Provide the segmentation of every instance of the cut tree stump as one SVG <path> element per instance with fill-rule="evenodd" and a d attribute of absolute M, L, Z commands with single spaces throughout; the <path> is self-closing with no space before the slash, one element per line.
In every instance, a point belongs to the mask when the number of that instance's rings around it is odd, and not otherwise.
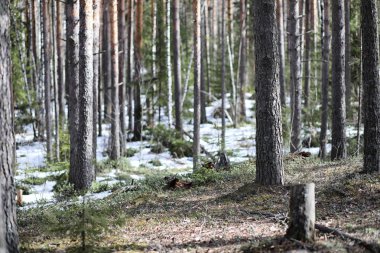
<path fill-rule="evenodd" d="M 291 190 L 290 203 L 289 222 L 289 226 L 287 230 L 286 235 L 288 238 L 292 238 L 301 241 L 306 241 L 313 242 L 315 238 L 315 187 L 314 183 L 305 184 L 297 185 L 293 186 Z"/>

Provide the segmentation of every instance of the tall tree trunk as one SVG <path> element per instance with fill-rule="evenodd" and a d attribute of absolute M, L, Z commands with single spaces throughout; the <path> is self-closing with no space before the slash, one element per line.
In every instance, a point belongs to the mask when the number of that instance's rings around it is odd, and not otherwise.
<path fill-rule="evenodd" d="M 133 20 L 134 1 L 132 0 L 128 0 L 128 20 L 127 24 L 128 28 L 128 42 L 127 63 L 127 81 L 128 87 L 127 85 L 128 105 L 128 112 L 127 110 L 128 118 L 128 130 L 133 130 L 133 85 L 131 84 L 132 80 L 132 75 L 133 69 L 132 65 L 133 53 Z"/>
<path fill-rule="evenodd" d="M 246 0 L 240 0 L 240 41 L 239 74 L 239 109 L 238 122 L 242 121 L 246 119 L 245 94 L 246 89 L 247 75 L 246 71 L 247 65 L 247 54 L 246 56 L 247 48 L 247 41 L 246 28 L 247 24 L 246 23 L 247 15 Z"/>
<path fill-rule="evenodd" d="M 43 35 L 44 57 L 44 79 L 45 91 L 44 95 L 45 115 L 46 142 L 47 156 L 47 161 L 52 161 L 52 130 L 51 107 L 51 49 L 51 45 L 50 41 L 51 31 L 49 15 L 49 0 L 44 0 L 42 4 L 43 10 L 42 9 L 43 17 Z"/>
<path fill-rule="evenodd" d="M 172 93 L 172 73 L 171 60 L 171 56 L 170 41 L 171 43 L 170 36 L 170 20 L 171 22 L 170 15 L 170 8 L 171 8 L 170 4 L 170 0 L 166 0 L 166 53 L 167 73 L 167 81 L 168 101 L 167 105 L 168 111 L 168 125 L 171 129 L 173 120 L 172 119 L 172 105 L 173 107 L 172 98 L 173 94 Z"/>
<path fill-rule="evenodd" d="M 193 31 L 194 49 L 194 121 L 194 125 L 193 132 L 194 130 L 193 149 L 193 172 L 198 168 L 198 164 L 200 152 L 200 82 L 201 48 L 201 0 L 193 0 L 194 27 Z"/>
<path fill-rule="evenodd" d="M 289 40 L 288 45 L 290 64 L 290 68 L 291 90 L 292 88 L 291 97 L 291 124 L 292 128 L 291 135 L 290 152 L 294 152 L 298 151 L 301 147 L 301 141 L 300 137 L 301 127 L 301 102 L 302 88 L 300 76 L 301 71 L 300 67 L 301 63 L 300 58 L 300 37 L 297 33 L 299 30 L 299 15 L 298 11 L 299 9 L 298 5 L 299 1 L 295 0 L 296 1 L 290 1 L 289 6 L 288 31 L 289 29 L 288 38 Z"/>
<path fill-rule="evenodd" d="M 346 119 L 345 90 L 345 37 L 344 0 L 332 1 L 332 19 L 332 82 L 333 86 L 332 93 L 332 143 L 331 159 L 333 160 L 346 158 L 346 133 L 345 129 Z"/>
<path fill-rule="evenodd" d="M 222 18 L 221 27 L 221 38 L 222 40 L 221 45 L 222 63 L 221 61 L 222 66 L 222 70 L 221 91 L 221 97 L 222 95 L 221 102 L 221 119 L 222 123 L 221 136 L 221 152 L 223 153 L 225 150 L 225 134 L 226 130 L 225 113 L 226 108 L 225 103 L 225 71 L 226 73 L 225 66 L 225 15 L 225 0 L 222 0 L 222 9 L 221 20 Z"/>
<path fill-rule="evenodd" d="M 142 38 L 143 26 L 143 1 L 137 1 L 136 8 L 136 21 L 135 40 L 134 44 L 135 48 L 135 79 L 137 83 L 134 87 L 134 140 L 141 140 L 142 134 L 142 110 L 140 94 L 140 87 L 142 84 L 142 80 L 141 71 L 143 66 L 142 61 L 142 48 L 143 42 Z"/>
<path fill-rule="evenodd" d="M 104 108 L 104 121 L 110 122 L 111 118 L 112 108 L 112 87 L 111 60 L 111 44 L 110 40 L 111 36 L 110 21 L 110 0 L 103 0 L 103 39 L 102 43 L 103 49 L 102 67 L 103 83 Z"/>
<path fill-rule="evenodd" d="M 346 100 L 346 113 L 350 114 L 351 102 L 352 85 L 351 82 L 351 68 L 350 64 L 351 60 L 351 42 L 350 29 L 351 31 L 350 24 L 350 4 L 351 0 L 344 0 L 345 24 L 345 76 L 346 94 L 345 92 Z"/>
<path fill-rule="evenodd" d="M 181 52 L 180 48 L 181 42 L 180 32 L 179 5 L 179 0 L 173 0 L 173 34 L 174 32 L 173 41 L 173 46 L 174 68 L 174 80 L 175 102 L 175 128 L 178 132 L 182 133 L 183 129 L 182 128 L 182 108 L 181 99 L 182 101 L 181 94 Z"/>
<path fill-rule="evenodd" d="M 79 124 L 77 140 L 78 142 L 77 154 L 78 158 L 78 166 L 76 170 L 76 177 L 74 183 L 74 188 L 80 190 L 90 188 L 92 183 L 95 178 L 95 174 L 93 156 L 93 76 L 93 2 L 86 0 L 80 0 L 80 20 L 79 43 L 79 93 L 78 97 L 79 103 Z"/>
<path fill-rule="evenodd" d="M 60 129 L 63 129 L 64 125 L 65 117 L 65 79 L 64 66 L 63 35 L 62 31 L 63 27 L 62 6 L 63 4 L 59 1 L 58 0 L 56 4 L 57 10 L 56 9 L 57 17 L 57 55 L 58 67 L 57 71 L 58 77 L 58 99 L 59 111 Z"/>
<path fill-rule="evenodd" d="M 157 40 L 157 2 L 156 0 L 152 0 L 151 3 L 151 8 L 152 30 L 152 75 L 153 77 L 157 77 L 157 69 L 156 58 L 157 50 L 156 46 Z M 148 121 L 147 123 L 149 127 L 153 127 L 154 125 L 154 117 L 155 113 L 154 108 L 156 88 L 156 83 L 153 83 L 149 89 L 147 93 L 147 105 L 148 113 L 147 117 Z M 175 33 L 174 36 L 176 36 Z M 176 65 L 175 68 L 177 67 Z"/>
<path fill-rule="evenodd" d="M 369 172 L 376 172 L 380 173 L 380 134 L 378 130 L 380 129 L 380 90 L 379 71 L 378 67 L 379 61 L 379 48 L 377 24 L 377 4 L 375 0 L 361 1 L 361 14 L 362 46 L 362 55 L 363 71 L 362 76 L 364 92 L 364 156 L 364 171 Z"/>
<path fill-rule="evenodd" d="M 126 126 L 125 117 L 126 85 L 125 72 L 126 74 L 125 65 L 126 40 L 125 33 L 126 35 L 125 6 L 125 0 L 118 0 L 118 30 L 119 52 L 119 63 L 118 61 L 119 67 L 119 75 L 118 79 L 119 81 L 119 94 L 120 116 L 120 151 L 122 156 L 125 152 L 126 138 Z"/>
<path fill-rule="evenodd" d="M 323 0 L 321 9 L 323 13 L 322 34 L 322 110 L 321 121 L 320 144 L 320 155 L 321 159 L 325 159 L 327 153 L 326 149 L 327 139 L 328 111 L 329 84 L 329 65 L 330 43 L 330 35 L 329 28 L 330 24 L 329 17 L 329 0 Z"/>
<path fill-rule="evenodd" d="M 265 1 L 255 1 L 253 4 L 253 14 L 255 50 L 255 72 L 256 74 L 255 85 L 257 101 L 256 102 L 256 126 L 257 124 L 256 137 L 257 149 L 256 153 L 257 157 L 256 162 L 256 182 L 266 185 L 282 185 L 284 182 L 284 175 L 282 155 L 283 155 L 282 138 L 281 109 L 279 76 L 279 66 L 276 59 L 277 55 L 277 40 L 276 23 L 275 0 L 267 0 Z"/>
<path fill-rule="evenodd" d="M 200 91 L 200 108 L 201 110 L 200 123 L 203 124 L 207 122 L 206 111 L 206 97 L 207 93 L 206 88 L 206 56 L 207 58 L 206 51 L 206 36 L 205 25 L 204 25 L 206 22 L 205 17 L 206 9 L 205 7 L 206 1 L 204 0 L 201 3 L 201 55 L 201 59 L 200 80 L 201 84 Z"/>
<path fill-rule="evenodd" d="M 97 140 L 98 130 L 97 132 L 99 113 L 98 109 L 99 107 L 99 89 L 100 79 L 99 75 L 100 61 L 100 20 L 101 4 L 101 0 L 93 0 L 93 46 L 94 55 L 93 62 L 93 74 L 94 72 L 93 81 L 93 157 L 96 161 Z M 101 127 L 100 125 L 99 132 L 100 132 Z"/>
<path fill-rule="evenodd" d="M 0 224 L 0 251 L 6 253 L 18 253 L 19 239 L 17 229 L 16 211 L 15 190 L 15 185 L 13 175 L 15 164 L 15 146 L 13 108 L 13 98 L 11 80 L 11 55 L 10 28 L 10 4 L 8 0 L 5 0 L 0 3 L 0 76 L 0 92 L 1 96 L 0 103 L 0 151 L 0 212 L 1 221 Z"/>
<path fill-rule="evenodd" d="M 279 58 L 280 70 L 279 77 L 280 85 L 280 89 L 281 105 L 284 106 L 286 105 L 285 84 L 285 45 L 284 24 L 284 19 L 283 0 L 277 0 L 277 18 L 278 38 Z"/>
<path fill-rule="evenodd" d="M 305 41 L 304 60 L 303 58 L 304 64 L 304 74 L 303 78 L 304 82 L 304 90 L 305 88 L 304 97 L 304 106 L 307 108 L 309 104 L 310 84 L 310 51 L 311 43 L 310 45 L 311 39 L 311 26 L 310 7 L 312 6 L 310 2 L 312 0 L 305 0 Z"/>
<path fill-rule="evenodd" d="M 78 140 L 77 141 L 79 122 L 79 104 L 78 100 L 79 92 L 79 64 L 78 66 L 79 58 L 79 2 L 74 0 L 68 0 L 66 4 L 66 15 L 67 19 L 66 26 L 66 78 L 65 78 L 68 85 L 69 96 L 68 103 L 69 103 L 68 110 L 68 114 L 70 138 L 70 161 L 69 182 L 74 183 L 76 179 L 76 172 L 78 165 L 78 158 L 77 154 Z"/>

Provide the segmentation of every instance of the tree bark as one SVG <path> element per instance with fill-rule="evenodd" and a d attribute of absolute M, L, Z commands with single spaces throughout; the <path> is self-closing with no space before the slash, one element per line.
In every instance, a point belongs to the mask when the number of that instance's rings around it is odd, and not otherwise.
<path fill-rule="evenodd" d="M 247 33 L 246 35 L 247 23 L 246 21 L 247 17 L 247 4 L 246 0 L 240 0 L 240 53 L 239 62 L 240 60 L 239 67 L 239 109 L 238 122 L 244 121 L 246 118 L 245 96 L 247 79 L 247 75 L 246 71 L 247 67 Z"/>
<path fill-rule="evenodd" d="M 175 128 L 178 132 L 182 133 L 183 129 L 182 128 L 182 106 L 181 102 L 182 98 L 181 93 L 181 52 L 180 48 L 181 42 L 180 31 L 179 0 L 173 0 L 173 34 L 174 32 L 173 41 L 173 45 L 174 67 L 174 80 L 175 102 Z"/>
<path fill-rule="evenodd" d="M 281 104 L 283 107 L 286 105 L 286 101 L 285 80 L 285 45 L 284 24 L 284 15 L 283 0 L 277 0 L 277 17 L 278 39 L 279 58 L 280 70 L 279 76 L 280 86 L 280 90 Z"/>
<path fill-rule="evenodd" d="M 63 27 L 62 3 L 59 1 L 57 1 L 56 5 L 57 11 L 56 9 L 57 15 L 57 60 L 58 64 L 57 69 L 58 79 L 58 97 L 59 117 L 59 121 L 60 129 L 63 129 L 64 125 L 65 117 L 65 79 L 64 66 L 63 35 L 62 31 Z"/>
<path fill-rule="evenodd" d="M 225 39 L 226 41 L 225 34 L 225 0 L 222 0 L 222 9 L 221 20 L 222 18 L 221 27 L 221 50 L 222 58 L 221 62 L 222 66 L 222 70 L 221 91 L 221 119 L 222 123 L 221 136 L 221 152 L 222 154 L 225 150 L 225 143 L 226 125 L 225 116 L 226 118 L 225 112 L 226 108 L 225 107 L 225 71 L 226 73 L 225 66 Z"/>
<path fill-rule="evenodd" d="M 380 172 L 380 135 L 379 131 L 380 127 L 380 92 L 379 71 L 378 67 L 379 61 L 379 48 L 377 24 L 377 4 L 375 0 L 361 1 L 361 19 L 362 43 L 362 59 L 363 69 L 362 76 L 364 92 L 363 96 L 364 108 L 364 172 Z"/>
<path fill-rule="evenodd" d="M 172 93 L 172 75 L 171 56 L 171 49 L 170 45 L 171 41 L 170 36 L 171 32 L 170 31 L 170 23 L 171 19 L 170 16 L 171 14 L 170 7 L 171 9 L 170 0 L 166 0 L 166 53 L 167 73 L 167 99 L 168 119 L 168 128 L 172 128 L 173 119 L 172 118 L 172 105 L 173 107 L 172 98 L 173 94 Z"/>
<path fill-rule="evenodd" d="M 100 61 L 100 20 L 101 4 L 101 0 L 93 0 L 93 46 L 94 57 L 93 60 L 93 74 L 94 72 L 93 81 L 93 157 L 96 161 L 97 140 L 98 130 L 97 132 L 99 114 L 98 110 L 99 106 L 99 89 L 100 79 L 99 75 Z"/>
<path fill-rule="evenodd" d="M 310 67 L 311 63 L 310 61 L 311 35 L 311 22 L 310 9 L 312 5 L 310 2 L 312 0 L 305 0 L 305 36 L 305 41 L 304 60 L 303 58 L 304 64 L 304 74 L 303 78 L 304 82 L 304 105 L 306 109 L 309 105 L 310 83 Z"/>
<path fill-rule="evenodd" d="M 301 122 L 301 103 L 302 89 L 301 80 L 300 73 L 301 75 L 300 46 L 300 36 L 296 33 L 299 32 L 299 8 L 298 6 L 299 0 L 290 1 L 289 6 L 288 30 L 289 30 L 288 38 L 289 40 L 288 45 L 290 64 L 290 68 L 291 90 L 292 88 L 291 97 L 291 124 L 292 126 L 291 135 L 290 152 L 294 152 L 298 151 L 301 147 L 301 140 L 300 136 L 302 120 Z"/>
<path fill-rule="evenodd" d="M 127 85 L 128 105 L 128 112 L 127 110 L 128 118 L 128 130 L 133 130 L 133 87 L 131 83 L 132 82 L 133 70 L 132 64 L 133 60 L 133 20 L 134 1 L 132 0 L 128 0 L 128 20 L 127 24 L 128 36 L 128 42 L 127 63 L 127 81 L 128 87 Z"/>
<path fill-rule="evenodd" d="M 284 181 L 282 135 L 281 112 L 279 73 L 279 66 L 277 60 L 277 38 L 276 25 L 275 0 L 253 1 L 253 18 L 255 57 L 255 69 L 256 77 L 255 81 L 256 97 L 256 126 L 257 124 L 256 137 L 257 148 L 256 153 L 256 182 L 265 185 L 273 185 L 277 184 L 282 185 Z"/>
<path fill-rule="evenodd" d="M 11 53 L 10 30 L 10 4 L 9 0 L 5 0 L 0 2 L 0 74 L 0 92 L 1 96 L 0 103 L 0 163 L 0 215 L 1 219 L 0 226 L 0 251 L 7 253 L 18 253 L 19 239 L 17 229 L 15 190 L 15 186 L 13 174 L 15 167 L 15 145 L 14 128 L 13 95 L 11 81 Z"/>
<path fill-rule="evenodd" d="M 293 186 L 291 190 L 290 197 L 289 226 L 286 233 L 287 237 L 302 241 L 308 241 L 313 242 L 315 238 L 315 186 L 313 182 L 308 184 L 298 185 Z"/>
<path fill-rule="evenodd" d="M 323 13 L 322 34 L 322 110 L 321 121 L 320 144 L 320 155 L 321 159 L 325 159 L 327 153 L 326 149 L 327 139 L 328 111 L 329 86 L 329 65 L 330 43 L 330 32 L 329 24 L 330 26 L 329 15 L 329 0 L 323 0 L 323 4 L 321 9 Z"/>
<path fill-rule="evenodd" d="M 346 94 L 345 92 L 346 100 L 346 112 L 350 114 L 351 100 L 352 87 L 351 80 L 351 68 L 350 64 L 351 60 L 351 42 L 350 29 L 351 31 L 350 24 L 350 6 L 351 0 L 344 0 L 345 24 L 345 76 Z"/>
<path fill-rule="evenodd" d="M 111 36 L 110 21 L 110 0 L 103 0 L 103 35 L 102 40 L 103 38 L 102 44 L 103 48 L 102 69 L 103 80 L 104 112 L 104 119 L 106 122 L 110 122 L 111 115 L 112 111 L 112 88 L 111 59 L 111 44 L 110 40 Z"/>
<path fill-rule="evenodd" d="M 193 0 L 194 30 L 193 28 L 194 51 L 194 120 L 193 125 L 194 123 L 193 129 L 194 133 L 193 146 L 193 172 L 198 168 L 198 164 L 200 152 L 200 76 L 201 54 L 201 0 Z"/>
<path fill-rule="evenodd" d="M 345 39 L 344 0 L 332 1 L 332 19 L 332 82 L 333 86 L 332 93 L 332 143 L 331 159 L 333 160 L 346 158 L 346 133 L 345 129 L 346 117 L 345 92 Z"/>
<path fill-rule="evenodd" d="M 207 58 L 206 49 L 206 39 L 207 41 L 206 34 L 205 25 L 206 21 L 205 17 L 206 9 L 206 5 L 205 7 L 206 2 L 204 0 L 201 4 L 201 39 L 200 37 L 201 43 L 201 58 L 200 79 L 201 84 L 200 89 L 200 109 L 201 107 L 200 123 L 203 124 L 207 122 L 206 111 L 206 99 L 207 95 L 206 84 L 206 56 Z"/>

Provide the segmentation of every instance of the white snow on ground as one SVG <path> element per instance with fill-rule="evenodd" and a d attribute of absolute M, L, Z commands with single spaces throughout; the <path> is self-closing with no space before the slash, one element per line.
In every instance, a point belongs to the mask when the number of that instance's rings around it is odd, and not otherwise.
<path fill-rule="evenodd" d="M 173 158 L 167 149 L 163 153 L 157 154 L 151 152 L 152 143 L 148 141 L 143 141 L 139 142 L 129 142 L 126 144 L 128 149 L 133 149 L 137 151 L 132 157 L 128 158 L 129 166 L 137 169 L 128 176 L 134 180 L 141 180 L 145 178 L 144 174 L 139 174 L 137 168 L 142 167 L 153 170 L 173 170 L 179 174 L 186 174 L 191 173 L 192 163 L 192 157 Z M 251 94 L 246 94 L 247 123 L 237 128 L 233 128 L 232 123 L 230 119 L 226 119 L 227 126 L 226 131 L 226 151 L 232 163 L 245 161 L 255 156 L 256 151 L 255 142 L 255 116 L 253 108 L 255 104 Z M 41 168 L 45 166 L 45 155 L 46 151 L 45 144 L 41 142 L 33 142 L 33 132 L 31 126 L 28 126 L 25 133 L 16 135 L 17 148 L 16 152 L 17 162 L 17 168 L 16 183 L 29 178 L 45 178 L 49 176 L 59 175 L 63 171 L 53 172 L 28 172 L 27 169 L 36 168 Z M 217 155 L 221 141 L 221 118 L 216 114 L 220 113 L 221 101 L 217 100 L 210 103 L 206 110 L 207 118 L 209 123 L 201 125 L 200 129 L 201 137 L 201 145 L 209 152 L 214 155 Z M 41 185 L 31 185 L 31 195 L 23 195 L 23 202 L 28 204 L 27 208 L 37 204 L 30 204 L 46 201 L 50 203 L 54 202 L 53 195 L 53 188 L 56 182 L 51 181 L 47 181 Z M 107 155 L 106 151 L 109 143 L 110 129 L 110 124 L 104 124 L 102 130 L 103 136 L 97 138 L 97 161 L 107 160 Z M 117 170 L 112 170 L 104 175 L 97 177 L 96 182 L 104 182 L 110 185 L 120 182 Z M 90 199 L 100 199 L 108 196 L 111 192 L 108 191 L 99 193 L 86 195 Z M 184 125 L 184 130 L 192 135 L 193 131 L 192 119 L 186 119 Z M 356 128 L 352 127 L 347 127 L 347 134 L 350 138 L 356 135 Z M 315 155 L 319 153 L 319 148 L 303 148 L 303 151 L 308 151 Z M 161 123 L 167 126 L 168 122 L 167 116 L 164 115 L 164 110 L 162 110 Z M 329 143 L 327 147 L 328 152 L 332 149 Z M 231 106 L 227 101 L 226 107 L 227 109 Z M 285 154 L 290 151 L 284 150 Z"/>

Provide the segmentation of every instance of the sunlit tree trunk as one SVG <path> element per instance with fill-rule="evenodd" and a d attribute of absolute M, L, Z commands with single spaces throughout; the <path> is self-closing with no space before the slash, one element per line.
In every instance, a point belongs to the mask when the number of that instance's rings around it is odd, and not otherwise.
<path fill-rule="evenodd" d="M 179 0 L 173 0 L 173 34 L 174 32 L 173 41 L 173 46 L 174 68 L 174 80 L 175 102 L 175 129 L 181 133 L 183 129 L 182 128 L 182 106 L 181 102 L 182 98 L 181 93 L 181 53 L 180 46 L 181 42 L 180 31 L 179 3 L 180 4 Z"/>

